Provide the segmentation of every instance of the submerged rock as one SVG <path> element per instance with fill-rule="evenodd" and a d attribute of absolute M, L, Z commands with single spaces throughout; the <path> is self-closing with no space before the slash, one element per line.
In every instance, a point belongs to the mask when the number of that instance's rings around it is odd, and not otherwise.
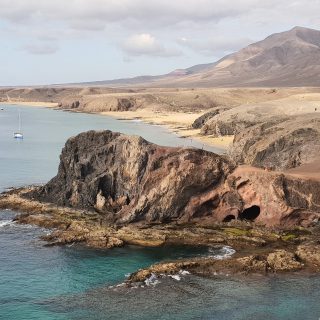
<path fill-rule="evenodd" d="M 206 257 L 194 258 L 181 260 L 170 262 L 163 262 L 155 264 L 147 268 L 138 270 L 130 275 L 127 282 L 128 285 L 138 282 L 143 282 L 151 276 L 159 276 L 176 274 L 181 270 L 187 271 L 193 274 L 208 276 L 223 276 L 231 274 L 240 274 L 244 275 L 253 274 L 262 274 L 273 273 L 292 272 L 297 271 L 303 268 L 305 265 L 298 261 L 294 253 L 285 249 L 281 249 L 261 254 L 254 254 L 237 257 L 233 257 L 222 260 L 218 260 Z M 314 268 L 307 269 L 314 272 Z"/>

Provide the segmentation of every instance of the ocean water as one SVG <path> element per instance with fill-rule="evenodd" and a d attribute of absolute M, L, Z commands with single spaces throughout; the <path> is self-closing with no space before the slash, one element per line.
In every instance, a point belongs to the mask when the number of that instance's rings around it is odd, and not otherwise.
<path fill-rule="evenodd" d="M 43 108 L 16 106 L 3 106 L 5 110 L 0 111 L 0 190 L 7 187 L 46 182 L 56 173 L 59 161 L 59 154 L 66 140 L 70 137 L 82 132 L 94 129 L 99 130 L 106 129 L 123 133 L 139 135 L 143 137 L 147 140 L 161 145 L 172 146 L 188 146 L 201 148 L 220 153 L 224 151 L 220 149 L 206 146 L 194 140 L 181 138 L 160 126 L 154 125 L 150 125 L 137 121 L 133 121 L 117 120 L 110 117 L 88 114 L 64 112 L 51 109 Z M 19 109 L 21 114 L 22 130 L 25 139 L 14 141 L 12 133 L 18 129 L 18 123 Z"/>
<path fill-rule="evenodd" d="M 94 250 L 79 245 L 56 247 L 48 247 L 38 238 L 49 231 L 38 227 L 17 225 L 11 221 L 17 212 L 0 210 L 0 319 L 7 320 L 37 319 L 41 320 L 100 319 L 240 319 L 320 319 L 320 277 L 302 275 L 234 278 L 226 275 L 206 279 L 190 275 L 179 275 L 179 277 L 158 279 L 158 284 L 129 289 L 119 286 L 125 279 L 127 274 L 159 261 L 202 255 L 221 255 L 225 251 L 219 248 L 179 247 L 144 248 L 133 246 L 108 250 Z M 105 117 L 81 114 L 73 114 L 47 109 L 24 107 L 19 107 L 22 118 L 22 130 L 25 136 L 24 141 L 16 141 L 11 137 L 17 126 L 18 108 L 13 106 L 7 106 L 4 111 L 0 111 L 0 190 L 15 186 L 45 182 L 56 173 L 60 150 L 68 137 L 82 131 L 92 129 L 110 129 L 126 133 L 142 135 L 149 140 L 163 145 L 175 145 L 196 144 L 188 139 L 181 139 L 160 127 L 129 121 L 119 121 Z"/>

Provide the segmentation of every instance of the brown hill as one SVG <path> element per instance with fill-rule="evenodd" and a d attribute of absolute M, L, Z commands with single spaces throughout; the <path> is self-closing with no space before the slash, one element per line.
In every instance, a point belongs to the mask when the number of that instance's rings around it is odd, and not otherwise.
<path fill-rule="evenodd" d="M 169 86 L 172 87 L 214 87 L 265 86 L 320 86 L 320 31 L 301 27 L 297 27 L 285 32 L 274 34 L 259 42 L 250 45 L 235 53 L 229 55 L 214 63 L 194 66 L 190 68 L 179 70 L 179 72 L 172 72 L 166 75 L 152 77 L 150 76 L 108 81 L 96 82 L 93 84 L 124 85 L 131 85 L 163 87 Z"/>

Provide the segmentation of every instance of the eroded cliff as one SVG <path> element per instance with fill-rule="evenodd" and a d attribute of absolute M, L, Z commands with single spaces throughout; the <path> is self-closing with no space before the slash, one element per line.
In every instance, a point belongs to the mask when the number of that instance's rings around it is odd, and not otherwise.
<path fill-rule="evenodd" d="M 247 220 L 268 226 L 291 227 L 295 225 L 309 226 L 316 223 L 320 216 L 320 182 L 262 170 L 250 167 L 235 168 L 233 162 L 224 157 L 203 150 L 193 149 L 163 147 L 148 142 L 140 137 L 125 135 L 108 131 L 90 131 L 69 139 L 62 152 L 58 174 L 52 180 L 28 195 L 38 200 L 76 208 L 95 210 L 106 221 L 122 224 L 137 222 L 155 223 L 164 222 L 172 222 L 185 223 L 193 221 L 209 224 L 234 220 Z"/>

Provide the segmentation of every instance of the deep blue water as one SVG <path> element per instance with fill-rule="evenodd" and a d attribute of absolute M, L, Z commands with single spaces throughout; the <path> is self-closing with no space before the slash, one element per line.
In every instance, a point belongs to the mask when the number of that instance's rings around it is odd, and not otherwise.
<path fill-rule="evenodd" d="M 16 212 L 8 211 L 0 211 L 0 319 L 8 320 L 37 319 L 41 320 L 98 319 L 223 319 L 320 319 L 320 277 L 294 276 L 263 277 L 235 279 L 231 277 L 216 277 L 208 280 L 190 275 L 182 277 L 180 281 L 169 278 L 161 279 L 159 284 L 150 287 L 129 289 L 120 287 L 108 288 L 124 281 L 126 274 L 161 260 L 208 254 L 208 250 L 203 248 L 170 247 L 152 248 L 127 247 L 108 250 L 94 250 L 80 246 L 48 247 L 38 238 L 49 230 L 30 226 L 19 226 L 10 222 Z M 15 141 L 11 134 L 16 130 L 18 119 L 17 107 L 9 106 L 0 112 L 0 190 L 13 186 L 45 182 L 56 173 L 59 153 L 66 139 L 70 136 L 82 131 L 92 129 L 110 129 L 126 133 L 142 135 L 149 140 L 163 145 L 183 145 L 192 141 L 181 139 L 162 128 L 129 121 L 119 121 L 106 117 L 91 115 L 66 113 L 47 109 L 20 107 L 22 119 L 22 130 L 25 136 L 24 141 Z"/>

